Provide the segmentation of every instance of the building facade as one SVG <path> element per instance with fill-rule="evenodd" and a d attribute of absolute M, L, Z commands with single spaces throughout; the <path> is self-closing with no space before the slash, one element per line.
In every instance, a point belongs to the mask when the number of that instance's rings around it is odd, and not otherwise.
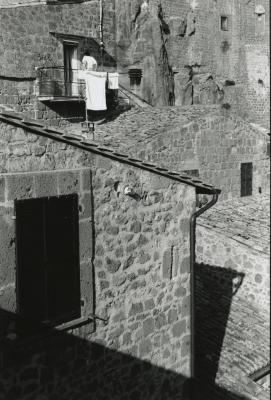
<path fill-rule="evenodd" d="M 239 116 L 267 127 L 269 119 L 269 39 L 268 35 L 269 11 L 267 0 L 245 2 L 233 0 L 222 1 L 206 0 L 202 2 L 173 0 L 127 1 L 122 0 L 98 1 L 18 1 L 8 2 L 4 0 L 0 3 L 1 33 L 1 85 L 0 102 L 36 118 L 48 119 L 55 124 L 62 117 L 71 121 L 84 120 L 84 102 L 81 95 L 81 84 L 76 73 L 86 49 L 96 58 L 100 69 L 119 71 L 121 86 L 141 97 L 154 106 L 208 104 L 225 104 Z"/>
<path fill-rule="evenodd" d="M 147 165 L 116 152 L 110 152 L 80 138 L 30 122 L 24 122 L 17 114 L 1 114 L 1 154 L 8 154 L 9 160 L 1 170 L 1 291 L 1 399 L 19 399 L 87 398 L 90 394 L 97 399 L 112 397 L 116 399 L 187 398 L 187 385 L 191 377 L 191 332 L 190 279 L 191 265 L 190 242 L 190 220 L 195 211 L 196 193 L 220 193 L 216 189 L 192 179 L 185 181 L 180 176 L 165 174 L 158 167 Z"/>

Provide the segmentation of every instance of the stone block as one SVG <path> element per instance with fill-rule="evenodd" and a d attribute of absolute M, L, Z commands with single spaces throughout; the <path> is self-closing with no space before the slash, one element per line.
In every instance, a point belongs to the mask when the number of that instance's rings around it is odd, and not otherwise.
<path fill-rule="evenodd" d="M 91 170 L 87 169 L 83 169 L 81 172 L 81 186 L 83 191 L 90 191 L 91 189 L 91 185 L 92 175 Z"/>
<path fill-rule="evenodd" d="M 55 173 L 44 173 L 40 174 L 35 174 L 34 176 L 35 188 L 36 197 L 55 196 L 58 194 L 57 185 L 57 174 Z"/>
<path fill-rule="evenodd" d="M 190 306 L 191 300 L 190 296 L 191 295 L 187 296 L 183 299 L 182 303 L 182 307 L 181 312 L 183 317 L 189 316 L 190 314 Z"/>
<path fill-rule="evenodd" d="M 84 193 L 80 196 L 79 205 L 79 213 L 80 219 L 91 218 L 92 216 L 92 201 L 91 194 L 89 193 Z"/>
<path fill-rule="evenodd" d="M 185 332 L 186 334 L 186 321 L 184 320 L 182 320 L 173 325 L 172 329 L 172 333 L 174 337 L 181 337 Z"/>
<path fill-rule="evenodd" d="M 6 176 L 6 180 L 7 200 L 21 199 L 25 199 L 29 198 L 34 197 L 35 193 L 34 186 L 34 181 L 33 174 L 28 173 L 26 174 L 17 174 Z"/>
<path fill-rule="evenodd" d="M 131 255 L 131 256 L 128 257 L 124 262 L 123 266 L 123 270 L 127 269 L 128 268 L 134 263 L 135 257 Z"/>
<path fill-rule="evenodd" d="M 150 335 L 150 334 L 154 332 L 154 322 L 153 318 L 148 318 L 147 320 L 143 321 L 143 333 L 144 337 L 146 337 Z"/>
<path fill-rule="evenodd" d="M 167 322 L 166 315 L 163 313 L 159 313 L 155 319 L 155 325 L 156 329 L 160 329 L 164 326 L 165 326 Z"/>
<path fill-rule="evenodd" d="M 80 252 L 80 260 L 83 261 L 87 260 L 92 258 L 92 242 L 93 238 L 92 236 L 92 232 L 93 226 L 92 228 L 92 223 L 89 219 L 85 221 L 79 223 L 79 232 Z"/>
<path fill-rule="evenodd" d="M 139 357 L 145 357 L 149 355 L 152 350 L 152 343 L 150 339 L 148 338 L 146 339 L 144 339 L 139 345 Z"/>
<path fill-rule="evenodd" d="M 155 305 L 154 300 L 152 299 L 148 299 L 150 300 L 146 300 L 144 304 L 145 306 L 145 310 L 148 311 L 146 310 L 150 310 L 154 309 Z"/>
<path fill-rule="evenodd" d="M 187 293 L 185 288 L 183 287 L 178 287 L 175 292 L 174 295 L 175 296 L 181 298 L 183 298 L 186 294 Z"/>
<path fill-rule="evenodd" d="M 168 179 L 163 177 L 161 177 L 157 175 L 152 175 L 150 180 L 149 187 L 150 189 L 155 190 L 163 189 L 167 189 L 171 183 L 172 182 Z"/>
<path fill-rule="evenodd" d="M 108 272 L 113 273 L 115 273 L 120 269 L 121 263 L 119 260 L 111 259 L 113 258 L 106 257 L 106 263 Z"/>
<path fill-rule="evenodd" d="M 171 310 L 169 310 L 168 315 L 168 323 L 171 324 L 177 321 L 178 319 L 178 314 L 177 310 L 173 309 Z"/>
<path fill-rule="evenodd" d="M 141 303 L 133 303 L 131 307 L 129 312 L 129 316 L 133 316 L 143 312 L 143 304 Z"/>
<path fill-rule="evenodd" d="M 162 274 L 163 278 L 167 279 L 171 279 L 172 277 L 172 261 L 173 263 L 172 255 L 172 251 L 171 249 L 167 249 L 163 254 L 162 269 Z"/>
<path fill-rule="evenodd" d="M 181 274 L 189 273 L 190 271 L 190 256 L 186 257 L 182 260 L 181 265 Z"/>
<path fill-rule="evenodd" d="M 124 311 L 121 311 L 117 312 L 117 313 L 113 315 L 112 319 L 114 323 L 117 323 L 122 321 L 126 319 L 126 317 Z"/>
<path fill-rule="evenodd" d="M 190 335 L 186 335 L 182 340 L 181 351 L 181 355 L 183 359 L 189 355 L 190 355 L 191 345 L 190 346 L 191 340 Z"/>
<path fill-rule="evenodd" d="M 80 172 L 78 171 L 65 171 L 58 173 L 58 186 L 59 194 L 67 194 L 79 192 L 80 188 Z"/>
<path fill-rule="evenodd" d="M 188 235 L 190 232 L 190 222 L 189 218 L 185 218 L 180 221 L 180 228 L 183 234 L 184 235 Z"/>

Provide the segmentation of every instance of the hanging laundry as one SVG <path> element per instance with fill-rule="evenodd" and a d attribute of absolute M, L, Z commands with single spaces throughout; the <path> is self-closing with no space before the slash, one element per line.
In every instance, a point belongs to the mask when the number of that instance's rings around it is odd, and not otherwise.
<path fill-rule="evenodd" d="M 117 73 L 108 73 L 108 89 L 115 89 L 113 90 L 119 89 L 119 74 Z"/>
<path fill-rule="evenodd" d="M 79 69 L 78 72 L 78 79 L 83 80 L 85 79 L 86 71 L 81 69 Z"/>
<path fill-rule="evenodd" d="M 106 102 L 106 81 L 107 73 L 104 72 L 86 71 L 85 79 L 86 83 L 86 108 L 89 110 L 93 110 L 98 111 L 107 109 Z"/>

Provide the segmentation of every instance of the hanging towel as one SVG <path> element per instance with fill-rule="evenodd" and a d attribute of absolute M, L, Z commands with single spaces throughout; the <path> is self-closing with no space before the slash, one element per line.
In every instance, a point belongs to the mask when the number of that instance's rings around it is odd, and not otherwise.
<path fill-rule="evenodd" d="M 78 79 L 84 80 L 85 78 L 85 72 L 87 71 L 80 69 L 78 71 Z"/>
<path fill-rule="evenodd" d="M 107 110 L 106 103 L 106 80 L 107 74 L 102 72 L 86 71 L 86 108 L 89 110 L 93 110 L 97 111 L 102 110 Z"/>
<path fill-rule="evenodd" d="M 108 76 L 108 89 L 119 89 L 119 74 L 117 73 L 109 73 Z"/>

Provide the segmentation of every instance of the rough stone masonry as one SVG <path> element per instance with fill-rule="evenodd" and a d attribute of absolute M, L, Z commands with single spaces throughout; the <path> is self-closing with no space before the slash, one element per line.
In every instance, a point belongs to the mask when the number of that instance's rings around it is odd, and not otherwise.
<path fill-rule="evenodd" d="M 114 399 L 186 399 L 184 384 L 190 376 L 190 263 L 189 220 L 195 208 L 195 189 L 185 184 L 180 184 L 171 179 L 111 160 L 103 156 L 88 154 L 64 144 L 55 142 L 2 122 L 1 127 L 1 151 L 9 155 L 9 160 L 1 170 L 1 258 L 1 282 L 0 299 L 1 303 L 2 365 L 0 399 L 79 399 L 86 399 L 90 388 L 95 399 L 110 397 Z M 80 214 L 79 223 L 80 241 L 81 315 L 91 320 L 81 327 L 72 327 L 59 333 L 55 331 L 46 338 L 31 336 L 25 339 L 16 319 L 16 299 L 15 284 L 16 274 L 15 249 L 14 200 L 58 195 L 78 192 Z M 125 186 L 133 188 L 134 196 L 124 195 Z M 93 324 L 93 311 L 96 317 Z"/>

